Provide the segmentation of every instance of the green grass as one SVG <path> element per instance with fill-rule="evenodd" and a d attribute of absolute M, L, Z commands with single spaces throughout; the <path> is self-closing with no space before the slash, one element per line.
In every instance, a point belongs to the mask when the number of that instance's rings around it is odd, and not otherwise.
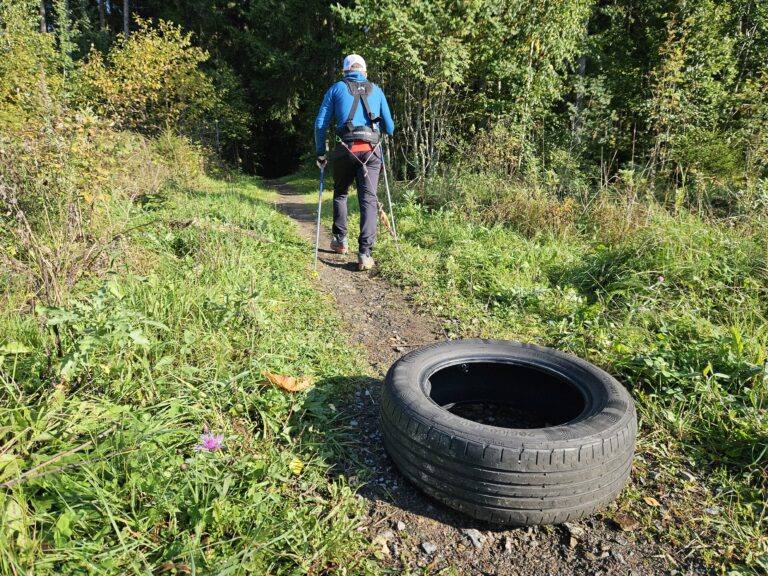
<path fill-rule="evenodd" d="M 768 253 L 759 220 L 753 228 L 736 229 L 684 213 L 673 216 L 660 206 L 644 203 L 641 220 L 623 222 L 627 208 L 609 203 L 581 205 L 490 180 L 435 181 L 422 190 L 397 190 L 397 218 L 401 241 L 399 252 L 384 233 L 375 253 L 383 277 L 412 290 L 417 301 L 442 316 L 451 335 L 505 338 L 541 343 L 573 352 L 609 370 L 628 386 L 637 401 L 641 422 L 633 482 L 619 501 L 618 510 L 636 517 L 648 535 L 666 542 L 684 556 L 693 555 L 719 570 L 750 573 L 768 570 L 768 370 Z M 317 186 L 310 172 L 289 180 L 309 194 Z M 648 505 L 646 497 L 655 498 L 662 506 Z"/>
<path fill-rule="evenodd" d="M 344 456 L 349 437 L 335 407 L 364 368 L 348 346 L 328 301 L 311 287 L 311 250 L 296 236 L 294 227 L 265 201 L 270 195 L 253 180 L 243 179 L 230 183 L 208 180 L 195 190 L 170 194 L 165 201 L 148 206 L 137 218 L 150 223 L 134 231 L 114 254 L 110 274 L 81 286 L 61 309 L 4 309 L 0 317 L 0 481 L 7 484 L 0 497 L 0 571 L 4 574 L 142 574 L 153 573 L 242 574 L 368 573 L 366 545 L 356 528 L 362 520 L 360 505 L 344 479 L 329 474 L 329 467 Z M 290 394 L 264 383 L 262 371 L 315 378 L 316 385 L 306 393 Z M 224 449 L 212 453 L 193 450 L 204 428 L 224 435 Z M 56 353 L 56 333 L 61 341 L 61 358 Z"/>

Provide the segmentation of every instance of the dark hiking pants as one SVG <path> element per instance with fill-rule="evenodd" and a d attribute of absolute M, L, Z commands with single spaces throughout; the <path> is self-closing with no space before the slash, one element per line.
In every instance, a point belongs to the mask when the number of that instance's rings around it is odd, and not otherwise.
<path fill-rule="evenodd" d="M 360 211 L 360 224 L 359 253 L 370 255 L 376 239 L 377 229 L 378 202 L 377 195 L 378 182 L 382 164 L 380 151 L 351 153 L 342 144 L 338 144 L 334 150 L 332 160 L 334 183 L 333 214 L 333 234 L 346 236 L 348 215 L 347 204 L 349 186 L 356 181 Z"/>

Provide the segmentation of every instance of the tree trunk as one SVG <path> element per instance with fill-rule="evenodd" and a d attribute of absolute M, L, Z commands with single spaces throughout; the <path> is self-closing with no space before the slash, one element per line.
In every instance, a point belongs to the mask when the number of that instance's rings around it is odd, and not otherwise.
<path fill-rule="evenodd" d="M 130 0 L 123 0 L 123 32 L 126 38 L 128 38 L 130 34 Z"/>
<path fill-rule="evenodd" d="M 40 23 L 40 32 L 44 33 L 47 32 L 46 11 L 45 4 L 44 0 L 41 0 L 39 5 Z"/>
<path fill-rule="evenodd" d="M 106 0 L 97 0 L 98 7 L 99 23 L 99 27 L 101 31 L 106 31 L 106 21 L 105 4 Z"/>

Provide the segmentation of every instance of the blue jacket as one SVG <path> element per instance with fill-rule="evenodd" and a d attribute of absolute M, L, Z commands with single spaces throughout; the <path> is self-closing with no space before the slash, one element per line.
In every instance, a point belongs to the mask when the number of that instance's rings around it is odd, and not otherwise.
<path fill-rule="evenodd" d="M 343 80 L 332 85 L 326 93 L 318 113 L 315 123 L 315 139 L 317 154 L 322 156 L 326 151 L 326 134 L 332 118 L 335 118 L 337 129 L 342 127 L 346 121 L 354 99 Z M 383 126 L 373 127 L 379 130 L 383 129 L 385 133 L 391 135 L 394 130 L 394 124 L 386 98 L 382 90 L 377 86 L 373 84 L 373 91 L 367 98 L 372 114 L 380 116 Z M 353 120 L 354 125 L 359 126 L 365 125 L 372 126 L 372 122 L 366 116 L 362 102 L 360 102 Z M 360 82 L 366 81 L 366 77 L 361 72 L 346 72 L 344 77 Z"/>

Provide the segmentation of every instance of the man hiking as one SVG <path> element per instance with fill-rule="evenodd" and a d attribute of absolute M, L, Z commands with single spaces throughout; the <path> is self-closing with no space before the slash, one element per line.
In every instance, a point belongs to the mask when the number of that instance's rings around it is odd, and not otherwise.
<path fill-rule="evenodd" d="M 337 143 L 331 154 L 334 180 L 333 217 L 331 248 L 335 253 L 346 254 L 348 250 L 347 231 L 347 205 L 348 191 L 352 182 L 356 181 L 360 211 L 360 229 L 358 259 L 358 270 L 369 270 L 375 265 L 371 253 L 376 239 L 377 229 L 378 200 L 377 195 L 378 181 L 382 165 L 381 130 L 390 135 L 394 132 L 394 125 L 386 98 L 382 90 L 367 80 L 367 72 L 365 60 L 357 54 L 352 54 L 343 59 L 343 79 L 331 86 L 325 95 L 315 122 L 315 138 L 318 166 L 322 169 L 327 164 L 326 149 L 326 131 L 334 117 Z"/>

